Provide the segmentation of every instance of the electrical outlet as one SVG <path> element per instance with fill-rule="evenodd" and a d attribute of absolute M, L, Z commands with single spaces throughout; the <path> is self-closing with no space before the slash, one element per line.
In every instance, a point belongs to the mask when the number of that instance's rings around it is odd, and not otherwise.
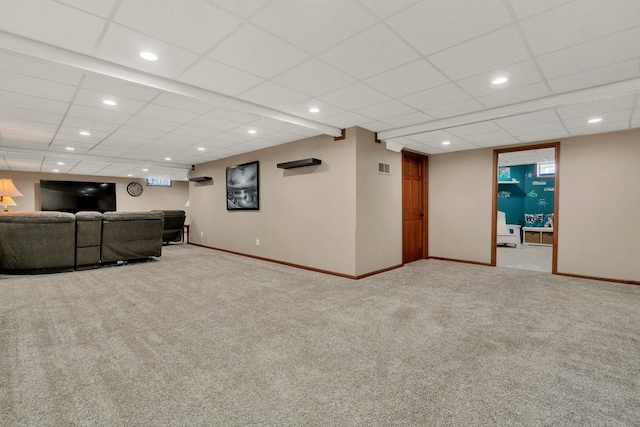
<path fill-rule="evenodd" d="M 201 236 L 202 238 L 204 236 L 204 232 L 202 230 L 200 234 Z"/>
<path fill-rule="evenodd" d="M 256 239 L 256 246 L 259 246 L 260 244 L 260 240 L 258 239 Z"/>

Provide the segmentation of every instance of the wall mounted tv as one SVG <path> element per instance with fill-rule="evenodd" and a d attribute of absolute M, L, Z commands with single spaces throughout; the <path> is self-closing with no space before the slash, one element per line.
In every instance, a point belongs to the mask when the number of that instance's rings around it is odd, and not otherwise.
<path fill-rule="evenodd" d="M 101 212 L 112 211 L 116 211 L 116 192 L 115 183 L 41 180 L 40 183 L 40 203 L 42 211 L 58 211 L 74 213 L 81 211 L 96 211 Z"/>

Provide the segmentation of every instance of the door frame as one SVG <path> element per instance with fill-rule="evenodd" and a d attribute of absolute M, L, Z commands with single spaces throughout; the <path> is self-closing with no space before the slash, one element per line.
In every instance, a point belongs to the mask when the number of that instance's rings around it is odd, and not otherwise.
<path fill-rule="evenodd" d="M 498 160 L 499 154 L 512 152 L 551 148 L 555 148 L 555 160 L 556 166 L 554 192 L 554 210 L 553 227 L 554 225 L 552 252 L 552 274 L 557 274 L 557 268 L 559 225 L 559 210 L 560 166 L 560 142 L 553 142 L 539 144 L 498 149 L 495 149 L 493 153 L 493 173 L 492 194 L 493 198 L 492 203 L 492 224 L 491 231 L 492 235 L 491 242 L 491 266 L 496 266 L 497 258 L 497 204 L 498 182 Z"/>
<path fill-rule="evenodd" d="M 422 180 L 421 184 L 422 190 L 423 210 L 424 214 L 422 222 L 422 232 L 423 238 L 421 259 L 427 259 L 429 254 L 428 249 L 428 221 L 429 217 L 428 210 L 428 163 L 429 157 L 423 154 L 413 152 L 402 149 L 402 186 L 404 186 L 404 161 L 405 157 L 421 160 L 423 169 Z M 404 232 L 402 245 L 403 259 L 402 261 L 405 265 L 406 261 L 404 258 Z M 404 188 L 402 188 L 402 194 L 404 194 Z M 403 205 L 401 209 L 405 209 Z"/>

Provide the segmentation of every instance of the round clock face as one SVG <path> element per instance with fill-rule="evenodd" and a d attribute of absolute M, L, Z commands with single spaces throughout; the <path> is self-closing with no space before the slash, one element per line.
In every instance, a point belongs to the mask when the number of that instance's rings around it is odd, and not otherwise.
<path fill-rule="evenodd" d="M 142 194 L 143 190 L 143 188 L 141 184 L 136 182 L 132 182 L 128 184 L 127 188 L 127 192 L 132 196 L 136 197 Z"/>

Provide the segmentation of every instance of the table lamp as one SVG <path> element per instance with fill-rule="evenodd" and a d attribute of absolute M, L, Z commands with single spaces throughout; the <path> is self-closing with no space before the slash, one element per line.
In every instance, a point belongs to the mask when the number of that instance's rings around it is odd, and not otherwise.
<path fill-rule="evenodd" d="M 16 205 L 12 198 L 17 197 L 24 196 L 18 190 L 13 183 L 11 179 L 0 179 L 0 205 L 4 205 L 4 211 L 7 212 L 8 210 L 8 206 L 14 206 Z"/>

